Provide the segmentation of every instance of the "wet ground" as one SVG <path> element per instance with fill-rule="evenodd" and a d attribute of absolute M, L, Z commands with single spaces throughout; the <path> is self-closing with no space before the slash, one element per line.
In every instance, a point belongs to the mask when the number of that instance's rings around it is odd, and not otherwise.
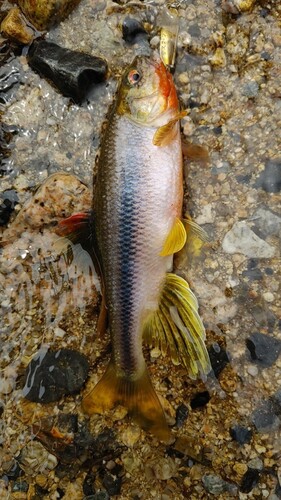
<path fill-rule="evenodd" d="M 74 248 L 70 266 L 54 251 L 55 225 L 59 219 L 90 207 L 94 167 L 103 122 L 115 92 L 117 77 L 136 54 L 158 48 L 163 2 L 112 2 L 83 0 L 70 17 L 48 33 L 47 38 L 65 47 L 104 57 L 110 66 L 107 82 L 98 84 L 83 105 L 75 104 L 29 68 L 24 50 L 11 53 L 1 71 L 1 226 L 3 245 L 0 256 L 1 350 L 0 411 L 1 415 L 0 460 L 2 468 L 0 486 L 1 498 L 23 499 L 92 498 L 148 499 L 265 498 L 276 500 L 281 497 L 281 374 L 280 290 L 281 86 L 281 9 L 278 2 L 257 1 L 252 10 L 240 13 L 233 6 L 244 2 L 196 1 L 179 2 L 180 29 L 175 79 L 182 107 L 191 111 L 181 122 L 184 139 L 209 147 L 209 163 L 185 160 L 185 209 L 212 237 L 200 257 L 191 259 L 184 251 L 177 260 L 176 271 L 188 279 L 200 303 L 200 311 L 207 330 L 207 339 L 213 370 L 206 383 L 189 380 L 183 369 L 162 358 L 157 351 L 146 351 L 147 364 L 173 433 L 173 442 L 169 445 L 161 444 L 130 421 L 121 406 L 103 416 L 86 417 L 82 411 L 81 401 L 86 378 L 88 386 L 96 382 L 103 372 L 109 357 L 109 337 L 97 338 L 95 329 L 100 303 L 97 280 L 92 265 L 79 248 Z M 127 14 L 142 23 L 149 35 L 125 41 L 122 37 L 122 25 Z"/>

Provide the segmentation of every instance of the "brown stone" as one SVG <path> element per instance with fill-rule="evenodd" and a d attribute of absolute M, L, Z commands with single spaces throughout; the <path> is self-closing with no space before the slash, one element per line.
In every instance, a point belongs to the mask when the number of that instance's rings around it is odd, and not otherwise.
<path fill-rule="evenodd" d="M 45 30 L 49 29 L 51 25 L 55 24 L 66 18 L 70 13 L 80 2 L 80 0 L 18 0 L 18 4 L 21 8 L 24 13 L 27 17 L 37 29 L 41 30 Z"/>
<path fill-rule="evenodd" d="M 9 11 L 7 15 L 4 19 L 1 24 L 1 31 L 3 35 L 10 39 L 15 40 L 23 44 L 28 44 L 32 42 L 33 36 L 31 29 L 27 27 L 24 18 L 21 13 L 20 9 L 18 7 L 14 7 Z"/>

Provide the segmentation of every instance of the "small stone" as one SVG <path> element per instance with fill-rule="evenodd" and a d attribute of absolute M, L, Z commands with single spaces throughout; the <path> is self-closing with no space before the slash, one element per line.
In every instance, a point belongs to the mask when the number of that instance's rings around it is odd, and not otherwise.
<path fill-rule="evenodd" d="M 250 493 L 254 487 L 258 484 L 260 473 L 258 470 L 249 468 L 243 477 L 240 488 L 241 493 Z"/>
<path fill-rule="evenodd" d="M 259 236 L 264 238 L 268 236 L 275 235 L 280 237 L 281 233 L 281 217 L 277 214 L 267 209 L 259 208 L 252 216 L 250 220 L 254 222 L 255 230 Z"/>
<path fill-rule="evenodd" d="M 4 19 L 1 24 L 1 31 L 5 36 L 23 44 L 28 44 L 32 42 L 33 36 L 32 30 L 27 26 L 23 16 L 22 15 L 20 9 L 17 7 L 13 7 L 8 13 Z"/>
<path fill-rule="evenodd" d="M 215 68 L 224 68 L 226 65 L 226 58 L 225 53 L 223 48 L 219 47 L 218 47 L 213 55 L 209 60 L 211 65 Z"/>
<path fill-rule="evenodd" d="M 249 467 L 245 464 L 237 462 L 237 463 L 234 464 L 233 469 L 239 477 L 241 477 L 247 472 L 248 468 Z"/>
<path fill-rule="evenodd" d="M 249 429 L 239 425 L 234 425 L 236 426 L 231 427 L 229 431 L 231 436 L 233 440 L 237 441 L 240 445 L 243 445 L 250 442 L 252 438 L 252 431 Z"/>
<path fill-rule="evenodd" d="M 246 340 L 246 345 L 249 351 L 250 351 L 251 359 L 262 367 L 267 367 L 271 366 L 275 363 L 279 356 L 281 352 L 281 342 L 280 340 L 268 335 L 257 333 L 253 333 Z"/>
<path fill-rule="evenodd" d="M 264 300 L 267 302 L 272 303 L 274 300 L 274 295 L 270 292 L 265 292 L 263 295 Z"/>
<path fill-rule="evenodd" d="M 257 376 L 259 371 L 257 367 L 258 366 L 254 366 L 252 365 L 248 367 L 247 366 L 247 371 L 252 377 L 256 377 Z"/>
<path fill-rule="evenodd" d="M 109 500 L 110 498 L 109 494 L 105 491 L 99 490 L 101 491 L 99 491 L 92 495 L 86 497 L 82 500 Z"/>
<path fill-rule="evenodd" d="M 121 491 L 122 479 L 121 477 L 116 477 L 109 473 L 106 473 L 102 481 L 102 483 L 105 488 L 110 496 L 117 495 L 119 495 Z"/>
<path fill-rule="evenodd" d="M 157 36 L 152 37 L 150 41 L 150 46 L 151 44 L 152 49 L 156 49 L 159 46 L 160 42 L 160 37 L 156 35 Z"/>
<path fill-rule="evenodd" d="M 222 247 L 225 252 L 229 254 L 240 253 L 248 257 L 253 258 L 272 258 L 275 254 L 275 249 L 265 241 L 258 237 L 250 228 L 245 221 L 239 221 L 234 224 L 230 231 L 228 231 L 224 237 L 222 244 Z"/>
<path fill-rule="evenodd" d="M 187 406 L 186 405 L 182 403 L 183 404 L 180 404 L 176 411 L 176 426 L 177 428 L 181 428 L 184 424 L 188 416 L 189 411 Z"/>
<path fill-rule="evenodd" d="M 219 375 L 222 371 L 229 363 L 229 358 L 224 348 L 218 344 L 216 343 L 211 346 L 208 350 L 210 360 L 212 368 L 216 378 L 218 378 Z"/>
<path fill-rule="evenodd" d="M 76 351 L 68 349 L 62 349 L 58 351 L 49 351 L 45 349 L 41 349 L 32 360 L 26 369 L 25 382 L 23 390 L 23 394 L 25 398 L 33 402 L 48 403 L 59 400 L 64 395 L 73 394 L 79 391 L 86 380 L 89 369 L 89 365 L 85 356 Z"/>
<path fill-rule="evenodd" d="M 206 491 L 216 496 L 217 496 L 227 491 L 228 491 L 228 483 L 224 481 L 221 477 L 212 474 L 208 475 L 207 474 L 202 477 L 202 482 L 204 487 Z"/>
<path fill-rule="evenodd" d="M 276 413 L 276 405 L 273 401 L 269 399 L 262 402 L 260 406 L 255 409 L 252 414 L 252 421 L 256 428 L 258 432 L 265 433 L 273 431 L 280 427 L 280 420 Z"/>
<path fill-rule="evenodd" d="M 123 22 L 122 27 L 122 29 L 123 39 L 127 42 L 131 44 L 136 42 L 139 35 L 140 36 L 147 38 L 147 33 L 142 24 L 136 19 L 130 17 L 126 17 Z"/>
<path fill-rule="evenodd" d="M 154 462 L 152 462 L 148 465 L 152 468 L 155 475 L 156 479 L 163 480 L 167 480 L 176 475 L 176 465 L 172 458 L 168 457 L 166 458 L 160 458 Z"/>
<path fill-rule="evenodd" d="M 241 91 L 242 95 L 243 95 L 249 98 L 255 98 L 258 94 L 259 90 L 259 86 L 256 81 L 252 81 L 245 83 L 242 87 Z"/>
<path fill-rule="evenodd" d="M 192 409 L 200 408 L 206 406 L 210 399 L 210 395 L 208 391 L 202 391 L 204 392 L 197 393 L 191 400 L 190 404 Z"/>
<path fill-rule="evenodd" d="M 261 188 L 265 191 L 271 193 L 276 193 L 280 192 L 281 188 L 281 162 L 280 158 L 275 160 L 270 160 L 266 163 L 265 168 L 258 177 L 254 187 Z"/>
<path fill-rule="evenodd" d="M 238 9 L 238 10 L 242 12 L 246 12 L 252 9 L 256 2 L 256 0 L 232 0 L 234 4 Z"/>
<path fill-rule="evenodd" d="M 256 457 L 257 458 L 254 458 L 248 462 L 248 468 L 255 469 L 260 471 L 263 470 L 263 462 L 260 458 Z"/>
<path fill-rule="evenodd" d="M 7 190 L 0 194 L 0 226 L 5 225 L 9 222 L 10 217 L 15 208 L 15 207 L 19 200 L 18 201 L 18 196 L 16 191 L 12 189 L 11 190 Z"/>
<path fill-rule="evenodd" d="M 18 0 L 18 3 L 24 13 L 34 26 L 39 30 L 44 30 L 48 29 L 52 25 L 57 23 L 67 17 L 68 14 L 79 4 L 80 0 L 38 0 L 34 2 L 34 0 Z"/>
<path fill-rule="evenodd" d="M 58 462 L 57 458 L 46 450 L 42 444 L 37 441 L 30 441 L 21 451 L 18 460 L 22 469 L 24 470 L 27 475 L 31 475 L 40 473 L 46 475 L 57 466 Z"/>
<path fill-rule="evenodd" d="M 124 430 L 121 436 L 122 442 L 128 447 L 134 447 L 135 444 L 139 441 L 141 432 L 139 427 L 131 425 L 131 426 Z"/>

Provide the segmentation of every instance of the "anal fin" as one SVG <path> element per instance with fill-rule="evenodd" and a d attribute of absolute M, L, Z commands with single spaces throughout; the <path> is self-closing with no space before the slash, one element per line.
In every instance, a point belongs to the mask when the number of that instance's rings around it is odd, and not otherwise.
<path fill-rule="evenodd" d="M 143 334 L 145 342 L 152 346 L 159 348 L 164 356 L 168 348 L 171 355 L 172 360 L 175 365 L 180 363 L 186 368 L 191 378 L 196 378 L 200 376 L 204 379 L 211 368 L 208 352 L 205 345 L 205 329 L 201 319 L 198 313 L 198 303 L 196 297 L 190 289 L 188 283 L 182 278 L 172 273 L 168 273 L 162 291 L 159 302 L 159 307 L 146 321 Z"/>
<path fill-rule="evenodd" d="M 112 408 L 118 404 L 125 406 L 136 423 L 146 430 L 151 432 L 163 441 L 168 441 L 170 437 L 170 431 L 167 425 L 164 412 L 151 382 L 150 378 L 146 369 L 139 377 L 134 378 L 118 374 L 114 362 L 110 361 L 106 371 L 101 379 L 93 389 L 83 398 L 82 405 L 85 412 L 89 414 L 97 413 L 102 414 L 107 410 Z"/>

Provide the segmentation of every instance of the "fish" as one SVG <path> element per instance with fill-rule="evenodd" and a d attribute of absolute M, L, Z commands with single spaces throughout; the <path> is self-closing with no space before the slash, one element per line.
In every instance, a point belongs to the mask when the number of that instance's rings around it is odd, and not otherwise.
<path fill-rule="evenodd" d="M 180 126 L 180 120 L 185 114 L 180 108 L 173 77 L 156 52 L 150 56 L 137 56 L 123 75 L 101 144 L 101 148 L 93 194 L 93 205 L 90 213 L 74 215 L 62 222 L 67 234 L 77 234 L 92 247 L 94 261 L 101 279 L 102 303 L 97 328 L 100 335 L 109 326 L 112 349 L 111 358 L 105 372 L 94 388 L 85 394 L 82 403 L 84 411 L 89 414 L 98 413 L 102 414 L 118 404 L 125 406 L 135 421 L 143 428 L 164 441 L 169 440 L 170 432 L 164 412 L 151 380 L 143 353 L 143 343 L 158 348 L 164 356 L 169 353 L 175 365 L 182 364 L 191 378 L 204 377 L 210 370 L 210 362 L 205 343 L 205 329 L 198 312 L 198 302 L 188 283 L 181 277 L 173 273 L 173 256 L 185 246 L 187 235 L 186 226 L 192 229 L 196 224 L 182 219 L 183 192 L 183 165 Z"/>

